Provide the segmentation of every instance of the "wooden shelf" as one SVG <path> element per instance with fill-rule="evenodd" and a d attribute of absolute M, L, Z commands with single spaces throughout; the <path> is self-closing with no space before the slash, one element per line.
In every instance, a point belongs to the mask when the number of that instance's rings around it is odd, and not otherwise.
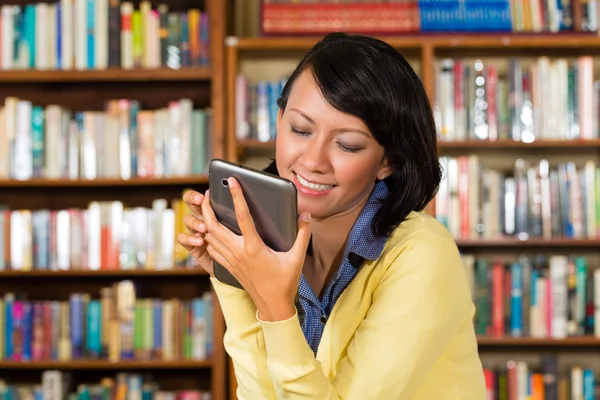
<path fill-rule="evenodd" d="M 188 269 L 180 268 L 168 270 L 146 270 L 142 269 L 134 270 L 72 270 L 56 271 L 42 270 L 22 271 L 8 270 L 0 271 L 0 279 L 5 278 L 70 278 L 74 277 L 81 278 L 112 277 L 116 278 L 139 277 L 155 278 L 165 277 L 208 276 L 207 272 L 201 268 Z"/>
<path fill-rule="evenodd" d="M 479 346 L 492 347 L 528 346 L 567 347 L 600 347 L 600 338 L 589 336 L 583 336 L 579 337 L 569 337 L 564 339 L 544 338 L 518 337 L 479 337 L 477 339 Z"/>
<path fill-rule="evenodd" d="M 50 70 L 46 71 L 38 70 L 26 70 L 0 71 L 0 83 L 27 82 L 107 82 L 122 81 L 126 82 L 137 81 L 195 81 L 202 80 L 207 81 L 211 79 L 212 74 L 210 68 L 206 67 L 199 68 L 184 68 L 177 70 L 168 68 L 148 69 L 132 69 L 128 70 L 122 69 L 90 70 Z"/>
<path fill-rule="evenodd" d="M 396 48 L 415 49 L 430 47 L 442 49 L 455 48 L 520 48 L 524 49 L 533 48 L 557 49 L 580 48 L 600 48 L 600 37 L 594 34 L 581 33 L 549 34 L 545 33 L 537 34 L 517 34 L 511 33 L 485 34 L 479 33 L 442 34 L 434 33 L 430 34 L 424 33 L 401 36 L 380 36 L 378 37 Z M 306 37 L 269 37 L 247 38 L 228 37 L 226 43 L 232 47 L 236 47 L 241 50 L 270 50 L 274 51 L 289 50 L 309 50 L 321 37 L 308 36 Z"/>
<path fill-rule="evenodd" d="M 78 180 L 62 179 L 46 179 L 16 180 L 0 180 L 0 187 L 96 187 L 136 186 L 162 186 L 185 185 L 191 185 L 204 184 L 208 183 L 208 177 L 205 175 L 199 175 L 197 176 L 174 177 L 162 178 L 133 178 L 126 180 L 122 179 L 118 179 L 103 178 L 86 180 L 82 179 Z"/>
<path fill-rule="evenodd" d="M 600 239 L 582 239 L 560 238 L 547 239 L 539 238 L 534 238 L 526 240 L 521 240 L 513 238 L 501 238 L 497 239 L 454 239 L 459 247 L 467 248 L 484 248 L 488 247 L 505 248 L 509 248 L 514 247 L 518 248 L 535 247 L 554 247 L 595 248 L 596 250 L 600 250 Z"/>
<path fill-rule="evenodd" d="M 13 369 L 36 369 L 43 370 L 50 369 L 73 370 L 77 369 L 94 370 L 115 370 L 134 369 L 138 370 L 159 369 L 206 369 L 212 367 L 212 361 L 208 360 L 194 361 L 195 360 L 172 361 L 151 360 L 149 361 L 124 361 L 112 362 L 105 360 L 83 360 L 61 361 L 29 361 L 23 362 L 0 360 L 0 370 Z"/>
<path fill-rule="evenodd" d="M 495 141 L 483 140 L 449 141 L 439 141 L 437 146 L 441 149 L 459 149 L 463 150 L 476 149 L 492 149 L 496 150 L 501 149 L 557 149 L 568 148 L 572 149 L 583 148 L 600 149 L 600 139 L 594 139 L 592 140 L 541 140 L 530 143 L 508 140 L 499 140 Z"/>

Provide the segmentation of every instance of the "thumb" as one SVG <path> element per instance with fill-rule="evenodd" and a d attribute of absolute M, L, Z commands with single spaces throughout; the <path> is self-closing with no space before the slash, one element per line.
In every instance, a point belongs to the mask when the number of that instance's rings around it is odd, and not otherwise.
<path fill-rule="evenodd" d="M 295 241 L 290 251 L 295 255 L 299 257 L 304 257 L 305 253 L 310 241 L 311 235 L 310 223 L 311 217 L 310 213 L 304 212 L 299 216 L 298 223 L 298 233 Z"/>

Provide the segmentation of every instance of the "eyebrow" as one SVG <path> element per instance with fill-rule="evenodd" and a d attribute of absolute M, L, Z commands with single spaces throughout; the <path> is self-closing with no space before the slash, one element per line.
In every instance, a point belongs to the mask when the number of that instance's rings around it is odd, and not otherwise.
<path fill-rule="evenodd" d="M 332 131 L 336 133 L 351 132 L 362 134 L 370 138 L 372 137 L 371 135 L 364 131 L 359 129 L 351 128 L 339 128 L 341 129 L 336 129 Z M 294 108 L 290 108 L 290 111 L 293 111 L 299 114 L 308 121 L 308 122 L 312 124 L 316 124 L 315 121 L 306 114 L 300 110 Z"/>

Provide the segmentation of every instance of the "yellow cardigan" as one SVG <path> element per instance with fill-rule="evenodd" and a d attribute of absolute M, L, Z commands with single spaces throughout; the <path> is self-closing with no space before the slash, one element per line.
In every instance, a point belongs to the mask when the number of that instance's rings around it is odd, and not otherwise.
<path fill-rule="evenodd" d="M 220 303 L 227 326 L 223 344 L 233 361 L 238 384 L 237 397 L 244 400 L 272 399 L 415 400 L 486 400 L 485 382 L 472 321 L 475 309 L 473 305 L 466 272 L 455 243 L 445 227 L 426 214 L 411 213 L 408 219 L 399 226 L 388 240 L 379 259 L 365 262 L 354 279 L 340 296 L 327 322 L 315 357 L 304 337 L 297 314 L 287 321 L 265 322 L 257 318 L 256 308 L 246 292 L 211 279 Z"/>

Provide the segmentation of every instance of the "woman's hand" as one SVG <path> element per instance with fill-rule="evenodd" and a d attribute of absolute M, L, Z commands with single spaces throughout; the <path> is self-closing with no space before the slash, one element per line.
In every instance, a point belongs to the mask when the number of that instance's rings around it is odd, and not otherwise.
<path fill-rule="evenodd" d="M 177 236 L 177 240 L 193 257 L 201 267 L 209 273 L 211 277 L 214 277 L 214 266 L 213 259 L 206 250 L 206 242 L 204 238 L 206 231 L 203 218 L 201 205 L 205 197 L 198 192 L 189 190 L 184 193 L 183 199 L 190 209 L 192 213 L 184 216 L 184 223 L 190 232 L 190 234 L 180 232 Z"/>
<path fill-rule="evenodd" d="M 228 181 L 234 204 L 236 216 L 242 235 L 239 236 L 218 222 L 210 204 L 210 195 L 208 191 L 201 206 L 206 228 L 205 240 L 209 243 L 206 248 L 211 257 L 225 267 L 241 284 L 255 303 L 261 320 L 274 321 L 289 319 L 295 314 L 294 303 L 310 237 L 310 214 L 304 213 L 299 217 L 297 238 L 292 248 L 286 252 L 276 252 L 265 244 L 257 232 L 239 183 L 232 177 Z"/>

